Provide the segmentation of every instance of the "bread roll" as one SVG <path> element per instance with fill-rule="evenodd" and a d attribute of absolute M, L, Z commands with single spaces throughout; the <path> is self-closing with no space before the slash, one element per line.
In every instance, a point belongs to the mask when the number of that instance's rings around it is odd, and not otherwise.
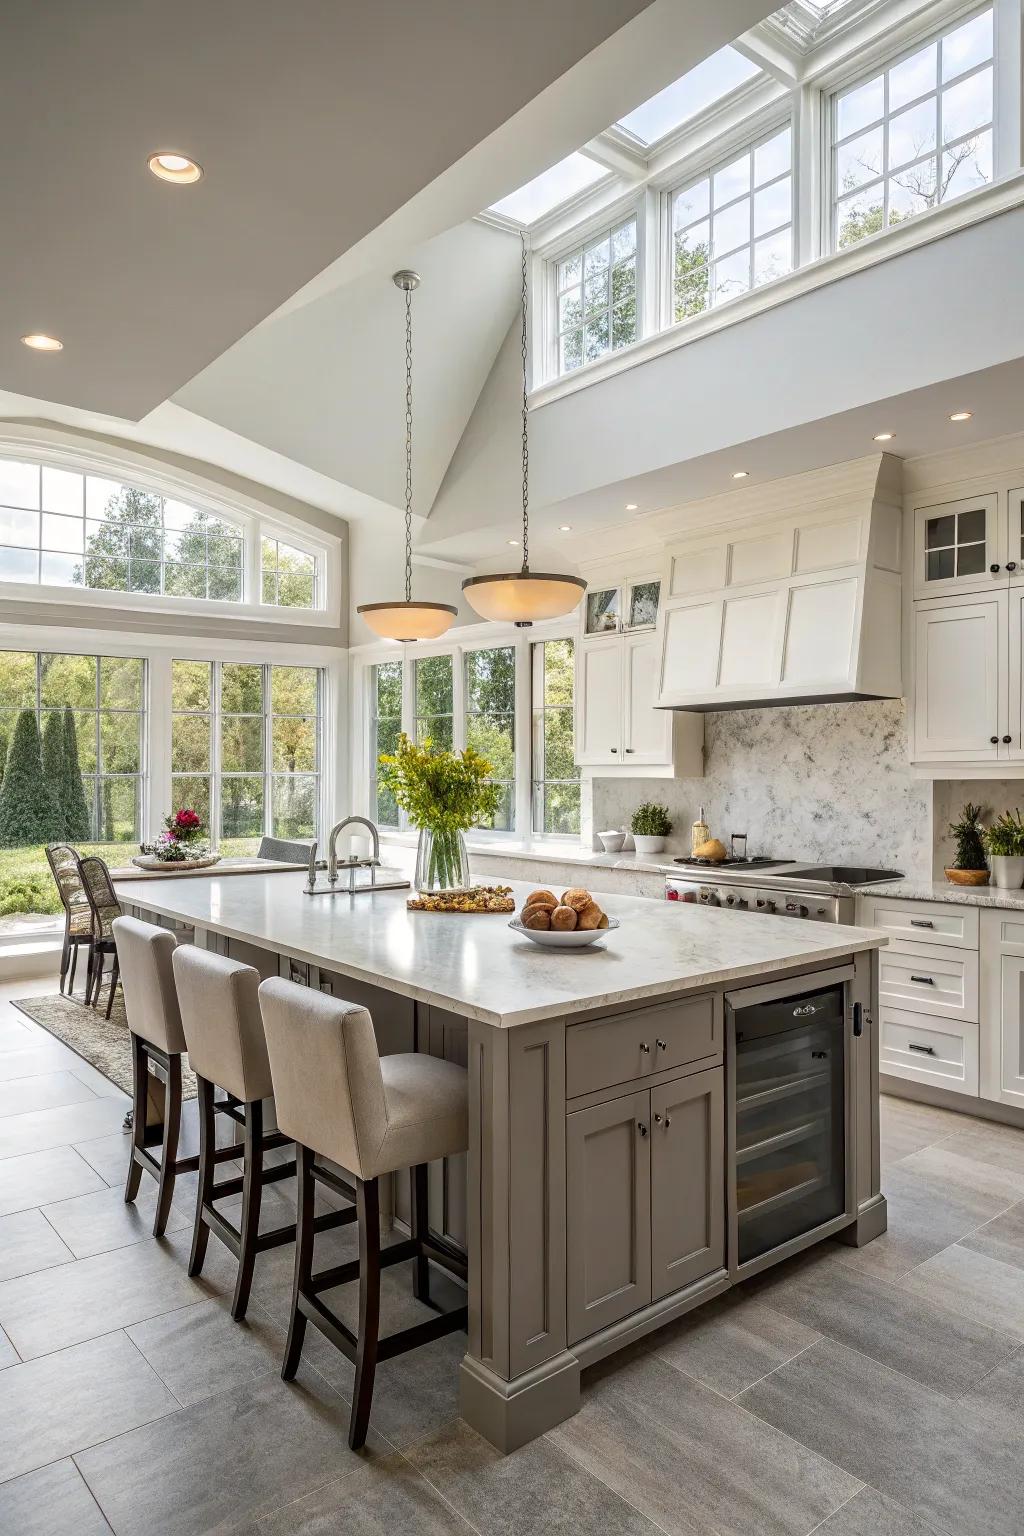
<path fill-rule="evenodd" d="M 583 911 L 592 901 L 590 894 L 585 888 L 575 887 L 565 891 L 562 896 L 562 904 L 572 909 L 578 913 Z"/>
<path fill-rule="evenodd" d="M 546 907 L 535 905 L 522 911 L 521 918 L 523 926 L 529 929 L 545 931 L 551 929 L 551 914 Z"/>
<path fill-rule="evenodd" d="M 704 858 L 714 861 L 724 860 L 727 856 L 727 849 L 721 841 L 713 838 L 699 845 L 693 852 L 694 857 Z"/>
<path fill-rule="evenodd" d="M 586 930 L 597 929 L 604 914 L 598 904 L 592 900 L 578 915 L 578 928 Z"/>
<path fill-rule="evenodd" d="M 598 929 L 607 929 L 609 926 L 609 920 L 607 915 L 602 910 L 597 926 Z"/>
<path fill-rule="evenodd" d="M 542 888 L 532 891 L 523 904 L 524 909 L 533 906 L 541 906 L 552 912 L 559 903 L 554 894 L 549 890 Z"/>
<path fill-rule="evenodd" d="M 552 930 L 561 931 L 573 931 L 577 925 L 577 913 L 572 907 L 563 904 L 556 907 L 550 917 L 550 925 Z"/>

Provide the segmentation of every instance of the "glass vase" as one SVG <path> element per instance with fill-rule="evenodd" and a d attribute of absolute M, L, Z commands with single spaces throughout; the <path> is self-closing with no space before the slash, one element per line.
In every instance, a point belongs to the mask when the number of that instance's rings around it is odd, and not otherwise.
<path fill-rule="evenodd" d="M 414 881 L 416 890 L 423 893 L 438 893 L 466 889 L 470 883 L 469 857 L 463 833 L 457 830 L 452 831 L 423 828 L 419 834 Z"/>

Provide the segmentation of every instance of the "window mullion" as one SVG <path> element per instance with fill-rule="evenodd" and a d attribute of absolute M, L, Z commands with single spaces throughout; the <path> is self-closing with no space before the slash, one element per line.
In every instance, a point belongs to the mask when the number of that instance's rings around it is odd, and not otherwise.
<path fill-rule="evenodd" d="M 1024 147 L 1022 143 L 1022 55 L 1024 44 L 1021 0 L 994 0 L 994 100 L 995 120 L 993 136 L 993 176 L 1002 176 L 1020 169 L 1024 161 Z"/>
<path fill-rule="evenodd" d="M 265 835 L 271 835 L 273 814 L 271 801 L 273 788 L 272 757 L 272 716 L 271 671 L 270 664 L 264 664 L 261 669 L 262 673 L 262 693 L 263 715 L 262 726 L 264 769 L 263 806 L 263 831 Z"/>

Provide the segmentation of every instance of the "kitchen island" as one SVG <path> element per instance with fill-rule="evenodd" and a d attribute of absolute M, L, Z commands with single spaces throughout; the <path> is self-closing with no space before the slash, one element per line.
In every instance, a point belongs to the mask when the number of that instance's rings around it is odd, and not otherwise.
<path fill-rule="evenodd" d="M 370 1007 L 382 1051 L 425 1050 L 467 1066 L 470 1090 L 470 1152 L 431 1169 L 431 1223 L 441 1241 L 469 1251 L 469 1349 L 462 1366 L 462 1416 L 501 1450 L 510 1450 L 569 1416 L 578 1408 L 580 1371 L 763 1268 L 829 1235 L 861 1245 L 886 1229 L 878 1155 L 877 951 L 885 936 L 868 930 L 610 896 L 598 900 L 622 925 L 591 950 L 546 950 L 511 932 L 503 916 L 409 912 L 404 891 L 308 896 L 300 874 L 125 883 L 117 892 L 126 910 L 194 930 L 196 943 Z M 838 1022 L 833 1099 L 818 1104 L 817 1119 L 837 1125 L 839 1140 L 816 1179 L 802 1171 L 800 1189 L 786 1187 L 786 1148 L 809 1130 L 775 1107 L 809 1082 L 826 1083 L 829 1063 L 763 1065 L 752 1095 L 749 1076 L 737 1085 L 737 1016 L 742 1010 L 777 1011 L 788 998 L 798 1019 L 832 1000 Z M 736 1239 L 748 1215 L 774 1212 L 831 1182 L 839 1203 L 824 1219 L 750 1258 Z M 764 1146 L 774 1153 L 754 1208 L 748 1167 Z M 737 1107 L 745 1092 L 761 1129 L 736 1139 Z M 408 1192 L 399 1185 L 395 1208 L 401 1220 Z M 515 885 L 517 907 L 531 887 Z"/>

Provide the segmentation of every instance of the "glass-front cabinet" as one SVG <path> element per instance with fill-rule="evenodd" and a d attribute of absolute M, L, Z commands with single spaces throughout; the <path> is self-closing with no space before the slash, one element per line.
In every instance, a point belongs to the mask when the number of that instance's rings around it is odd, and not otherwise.
<path fill-rule="evenodd" d="M 1019 524 L 1015 540 L 1007 537 L 1007 530 L 999 514 L 999 496 L 992 493 L 915 509 L 915 568 L 914 593 L 917 598 L 939 596 L 951 592 L 978 592 L 1006 586 L 1021 570 L 1022 554 Z"/>
<path fill-rule="evenodd" d="M 656 628 L 661 584 L 659 579 L 627 580 L 613 586 L 592 588 L 588 591 L 584 611 L 584 636 L 594 636 L 620 633 Z"/>

